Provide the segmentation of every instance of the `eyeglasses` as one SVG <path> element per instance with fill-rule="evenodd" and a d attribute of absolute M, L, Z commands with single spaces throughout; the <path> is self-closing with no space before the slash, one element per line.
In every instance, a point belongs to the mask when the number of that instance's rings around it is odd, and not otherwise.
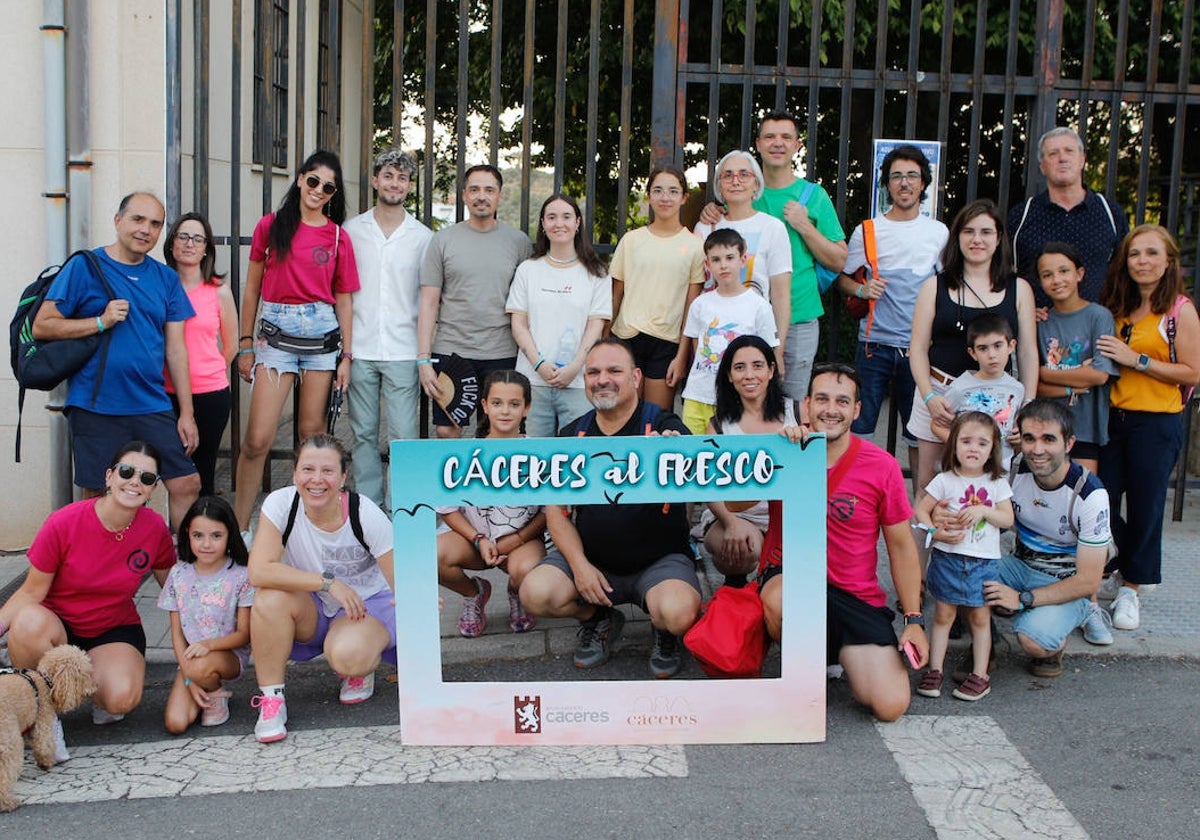
<path fill-rule="evenodd" d="M 322 182 L 320 178 L 313 174 L 306 176 L 305 182 L 310 189 L 315 189 L 319 187 L 326 196 L 332 196 L 338 191 L 335 182 Z"/>
<path fill-rule="evenodd" d="M 893 183 L 900 183 L 906 181 L 922 181 L 921 173 L 916 171 L 910 171 L 908 172 L 892 172 L 889 176 L 889 180 Z"/>
<path fill-rule="evenodd" d="M 682 195 L 682 190 L 677 187 L 666 188 L 660 187 L 655 187 L 650 189 L 649 193 L 652 198 L 660 198 L 667 197 L 676 198 Z"/>
<path fill-rule="evenodd" d="M 177 242 L 186 244 L 190 243 L 198 246 L 202 246 L 207 242 L 207 237 L 202 234 L 194 234 L 180 233 L 175 236 Z"/>
<path fill-rule="evenodd" d="M 751 170 L 745 169 L 739 170 L 723 170 L 720 176 L 720 180 L 729 182 L 738 181 L 747 181 L 755 178 L 754 174 Z"/>
<path fill-rule="evenodd" d="M 141 470 L 129 464 L 123 463 L 118 463 L 115 468 L 118 475 L 122 480 L 128 480 L 137 475 L 143 485 L 150 487 L 155 485 L 158 481 L 160 477 L 158 473 L 151 471 Z"/>

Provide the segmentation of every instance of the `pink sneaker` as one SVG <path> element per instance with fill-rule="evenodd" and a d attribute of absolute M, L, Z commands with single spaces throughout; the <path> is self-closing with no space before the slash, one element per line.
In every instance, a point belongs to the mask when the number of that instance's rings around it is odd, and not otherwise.
<path fill-rule="evenodd" d="M 507 592 L 509 603 L 509 625 L 513 632 L 520 633 L 526 632 L 536 627 L 536 617 L 528 613 L 523 606 L 517 593 L 508 588 Z"/>
<path fill-rule="evenodd" d="M 200 725 L 206 727 L 222 725 L 228 721 L 230 714 L 228 705 L 229 699 L 232 695 L 231 691 L 223 689 L 208 692 L 211 705 L 207 708 L 202 709 L 200 719 Z"/>
<path fill-rule="evenodd" d="M 357 704 L 366 701 L 373 695 L 375 679 L 373 672 L 363 677 L 343 677 L 341 685 L 339 699 L 342 704 L 349 705 Z"/>
<path fill-rule="evenodd" d="M 486 627 L 485 607 L 490 597 L 492 588 L 490 582 L 483 578 L 472 578 L 477 588 L 477 595 L 469 597 L 464 597 L 462 611 L 458 624 L 460 634 L 465 637 L 472 638 L 477 637 L 483 633 Z"/>
<path fill-rule="evenodd" d="M 251 707 L 259 710 L 260 715 L 255 727 L 255 738 L 262 743 L 270 743 L 284 739 L 287 735 L 286 725 L 287 717 L 286 701 L 282 695 L 259 695 L 252 697 Z"/>

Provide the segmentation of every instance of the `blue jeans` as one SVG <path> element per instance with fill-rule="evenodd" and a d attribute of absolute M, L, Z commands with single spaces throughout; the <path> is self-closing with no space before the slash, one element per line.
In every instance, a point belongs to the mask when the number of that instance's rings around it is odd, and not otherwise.
<path fill-rule="evenodd" d="M 812 368 L 819 344 L 819 324 L 817 320 L 793 323 L 789 327 L 784 349 L 784 379 L 783 386 L 785 395 L 797 403 L 802 403 L 807 395 Z"/>
<path fill-rule="evenodd" d="M 1124 579 L 1134 584 L 1155 584 L 1161 582 L 1162 539 L 1163 519 L 1169 476 L 1179 456 L 1183 440 L 1182 415 L 1112 409 L 1109 414 L 1109 442 L 1101 448 L 1098 473 L 1109 495 L 1113 538 L 1120 552 L 1116 564 Z M 1121 517 L 1122 498 L 1125 510 Z"/>
<path fill-rule="evenodd" d="M 546 385 L 533 384 L 531 408 L 526 420 L 526 435 L 532 438 L 546 438 L 555 437 L 559 429 L 581 416 L 592 408 L 584 388 L 556 388 Z"/>
<path fill-rule="evenodd" d="M 1068 635 L 1082 624 L 1087 615 L 1090 602 L 1088 598 L 1080 598 L 1060 604 L 1041 605 L 1017 613 L 1013 619 L 1013 631 L 1025 636 L 1045 650 L 1053 652 L 1062 647 Z M 1030 567 L 1012 555 L 1004 555 L 999 562 L 999 581 L 1019 592 L 1053 584 L 1059 579 Z"/>
<path fill-rule="evenodd" d="M 907 348 L 871 343 L 869 357 L 866 344 L 859 342 L 855 364 L 862 382 L 861 412 L 850 428 L 854 434 L 868 437 L 874 434 L 885 397 L 890 395 L 892 402 L 899 410 L 901 421 L 901 429 L 909 445 L 915 445 L 915 441 L 907 432 L 906 427 L 911 414 L 915 385 L 909 364 Z"/>
<path fill-rule="evenodd" d="M 339 327 L 333 305 L 323 302 L 299 304 L 284 304 L 262 301 L 259 318 L 277 325 L 285 334 L 312 339 Z M 305 370 L 332 371 L 336 369 L 339 352 L 335 350 L 327 353 L 307 354 L 303 355 L 271 347 L 263 337 L 257 337 L 255 343 L 255 367 L 261 365 L 267 372 L 274 371 L 278 374 L 291 373 L 300 376 Z"/>
<path fill-rule="evenodd" d="M 415 361 L 375 361 L 356 358 L 352 361 L 348 400 L 350 426 L 355 439 L 352 455 L 352 468 L 357 491 L 370 499 L 385 510 L 386 483 L 379 449 L 380 409 L 382 404 L 386 418 L 386 440 L 418 438 L 418 412 L 420 389 Z"/>

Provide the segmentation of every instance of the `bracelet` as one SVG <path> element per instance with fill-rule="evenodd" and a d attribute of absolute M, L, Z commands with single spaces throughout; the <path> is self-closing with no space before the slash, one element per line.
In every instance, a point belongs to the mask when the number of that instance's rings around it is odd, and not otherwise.
<path fill-rule="evenodd" d="M 353 361 L 354 357 L 353 353 L 343 352 L 340 357 L 344 360 L 348 360 Z"/>
<path fill-rule="evenodd" d="M 866 283 L 863 283 L 858 286 L 855 291 L 855 296 L 860 299 L 864 298 L 865 296 L 864 292 Z"/>
<path fill-rule="evenodd" d="M 253 336 L 251 335 L 243 335 L 239 337 L 238 341 L 249 340 L 253 341 Z"/>
<path fill-rule="evenodd" d="M 542 364 L 546 361 L 540 354 L 538 360 L 533 367 L 533 371 L 536 372 L 540 366 Z"/>
<path fill-rule="evenodd" d="M 250 348 L 242 348 L 237 351 L 236 355 L 240 356 L 243 355 L 252 355 L 256 352 Z"/>
<path fill-rule="evenodd" d="M 476 533 L 473 542 L 474 549 L 478 552 L 481 540 L 485 539 L 485 535 L 481 533 Z"/>
<path fill-rule="evenodd" d="M 1072 387 L 1068 385 L 1063 387 L 1065 387 L 1065 393 L 1068 398 L 1073 395 Z"/>
<path fill-rule="evenodd" d="M 98 328 L 98 333 L 103 333 L 105 330 L 104 324 L 102 320 L 101 316 L 96 316 L 95 320 Z"/>
<path fill-rule="evenodd" d="M 930 401 L 933 398 L 937 395 L 936 391 L 931 391 L 923 398 L 923 402 L 926 406 Z"/>
<path fill-rule="evenodd" d="M 420 358 L 415 361 L 416 365 L 434 364 L 435 360 L 431 358 Z"/>

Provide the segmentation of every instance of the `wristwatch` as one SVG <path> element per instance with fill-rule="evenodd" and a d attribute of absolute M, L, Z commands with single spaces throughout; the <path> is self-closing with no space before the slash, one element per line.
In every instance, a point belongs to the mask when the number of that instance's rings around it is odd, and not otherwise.
<path fill-rule="evenodd" d="M 912 625 L 917 625 L 923 628 L 925 625 L 922 613 L 909 613 L 904 615 L 903 622 L 905 626 Z"/>
<path fill-rule="evenodd" d="M 1140 354 L 1135 365 L 1136 370 L 1143 372 L 1147 370 L 1151 362 L 1151 358 L 1145 354 Z"/>
<path fill-rule="evenodd" d="M 321 591 L 327 593 L 329 592 L 331 586 L 335 579 L 335 576 L 329 571 L 322 572 L 322 586 Z"/>
<path fill-rule="evenodd" d="M 1029 590 L 1019 592 L 1019 601 L 1021 610 L 1031 609 L 1034 605 L 1034 596 L 1033 592 Z"/>

